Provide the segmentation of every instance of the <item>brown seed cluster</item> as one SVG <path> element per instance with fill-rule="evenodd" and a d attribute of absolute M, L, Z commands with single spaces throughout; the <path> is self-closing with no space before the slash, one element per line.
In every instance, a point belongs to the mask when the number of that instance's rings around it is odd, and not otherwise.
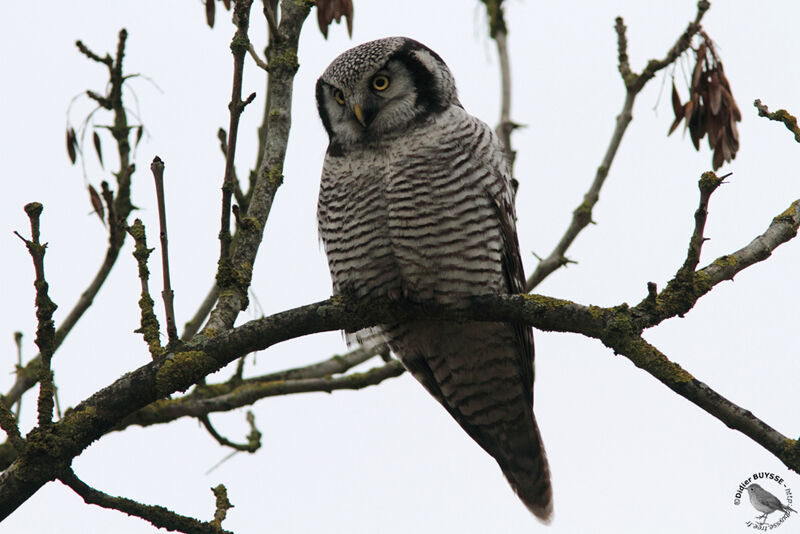
<path fill-rule="evenodd" d="M 706 135 L 709 146 L 713 151 L 712 166 L 715 171 L 725 162 L 729 162 L 734 159 L 739 148 L 739 138 L 736 122 L 741 121 L 741 113 L 733 97 L 729 82 L 724 73 L 723 67 L 710 39 L 705 33 L 701 32 L 702 41 L 696 51 L 696 60 L 689 89 L 690 97 L 686 104 L 682 103 L 673 81 L 672 102 L 675 119 L 670 128 L 668 135 L 673 133 L 681 121 L 685 121 L 685 126 L 689 131 L 694 148 L 699 150 L 699 142 Z"/>
<path fill-rule="evenodd" d="M 343 15 L 345 17 L 349 36 L 352 37 L 353 14 L 353 5 L 352 0 L 317 0 L 316 4 L 318 21 L 319 27 L 324 37 L 327 38 L 328 32 L 328 28 L 334 19 L 339 24 Z"/>

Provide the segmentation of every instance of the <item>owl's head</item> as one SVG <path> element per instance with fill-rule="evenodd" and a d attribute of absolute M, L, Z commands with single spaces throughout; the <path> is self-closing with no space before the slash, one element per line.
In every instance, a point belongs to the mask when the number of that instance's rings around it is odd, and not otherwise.
<path fill-rule="evenodd" d="M 333 61 L 317 82 L 316 95 L 320 117 L 329 136 L 332 147 L 342 147 L 375 140 L 391 132 L 400 134 L 408 128 L 434 113 L 438 113 L 453 105 L 459 106 L 453 77 L 445 63 L 436 53 L 417 41 L 403 37 L 390 37 L 366 43 L 346 51 Z"/>

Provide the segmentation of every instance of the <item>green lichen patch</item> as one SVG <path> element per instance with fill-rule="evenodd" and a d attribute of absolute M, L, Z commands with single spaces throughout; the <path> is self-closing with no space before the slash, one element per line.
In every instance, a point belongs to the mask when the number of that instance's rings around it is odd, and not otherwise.
<path fill-rule="evenodd" d="M 800 473 L 800 440 L 787 439 L 783 449 L 779 454 L 779 458 L 791 469 L 797 473 Z"/>
<path fill-rule="evenodd" d="M 214 358 L 202 351 L 186 351 L 176 353 L 167 357 L 156 373 L 156 391 L 158 396 L 162 397 L 177 391 L 184 391 L 210 372 L 216 369 L 217 363 Z"/>

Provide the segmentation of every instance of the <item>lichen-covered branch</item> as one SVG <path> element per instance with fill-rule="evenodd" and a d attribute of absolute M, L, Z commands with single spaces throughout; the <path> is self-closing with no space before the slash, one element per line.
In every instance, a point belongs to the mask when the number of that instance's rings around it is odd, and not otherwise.
<path fill-rule="evenodd" d="M 37 326 L 35 342 L 40 351 L 41 365 L 38 378 L 40 383 L 40 389 L 38 401 L 38 424 L 42 426 L 50 424 L 53 416 L 55 388 L 51 366 L 51 362 L 55 349 L 55 328 L 52 316 L 58 306 L 48 296 L 49 285 L 46 280 L 44 269 L 44 258 L 47 245 L 40 242 L 40 217 L 43 210 L 43 205 L 35 201 L 26 205 L 24 209 L 29 218 L 31 226 L 31 240 L 25 239 L 19 233 L 15 234 L 20 237 L 26 245 L 34 264 L 35 276 L 34 286 L 36 290 L 35 304 L 36 308 Z"/>
<path fill-rule="evenodd" d="M 759 116 L 767 118 L 773 121 L 782 122 L 790 132 L 792 132 L 796 141 L 800 143 L 800 128 L 798 124 L 797 118 L 784 109 L 780 109 L 775 112 L 770 112 L 766 105 L 762 104 L 761 99 L 756 99 L 753 105 L 757 108 Z"/>
<path fill-rule="evenodd" d="M 149 291 L 149 270 L 147 266 L 148 259 L 153 249 L 147 247 L 145 228 L 141 220 L 137 218 L 128 230 L 135 243 L 133 255 L 137 263 L 141 289 L 139 302 L 140 314 L 140 327 L 136 332 L 141 333 L 153 359 L 163 354 L 164 350 L 160 342 L 160 332 L 159 323 L 154 308 L 154 302 Z"/>
<path fill-rule="evenodd" d="M 320 391 L 330 392 L 340 389 L 358 389 L 395 376 L 404 372 L 404 368 L 393 363 L 393 369 L 375 368 L 354 378 L 350 375 L 335 377 L 372 358 L 377 354 L 389 358 L 389 348 L 384 345 L 369 349 L 359 347 L 342 355 L 335 355 L 325 360 L 305 366 L 243 379 L 235 377 L 223 383 L 199 385 L 184 397 L 159 400 L 126 417 L 114 430 L 120 431 L 132 425 L 145 426 L 168 423 L 184 416 L 196 416 L 221 411 L 229 411 L 244 405 L 242 391 L 254 399 L 250 404 L 263 398 L 279 395 Z"/>
<path fill-rule="evenodd" d="M 271 32 L 267 60 L 269 71 L 267 94 L 267 104 L 269 124 L 264 141 L 263 158 L 259 164 L 246 215 L 242 220 L 236 245 L 232 251 L 228 279 L 217 280 L 222 291 L 216 307 L 212 312 L 204 333 L 209 336 L 231 327 L 237 316 L 248 304 L 248 290 L 252 275 L 252 270 L 275 194 L 283 179 L 283 166 L 291 121 L 291 100 L 294 77 L 299 66 L 297 52 L 300 31 L 313 3 L 305 1 L 283 0 L 281 7 L 281 15 L 277 32 Z"/>
<path fill-rule="evenodd" d="M 638 316 L 637 325 L 639 329 L 649 328 L 668 318 L 682 316 L 692 308 L 698 299 L 710 291 L 720 282 L 733 279 L 735 275 L 751 265 L 766 260 L 775 248 L 796 237 L 800 223 L 800 198 L 791 204 L 785 211 L 773 219 L 765 232 L 737 251 L 720 257 L 702 269 L 688 274 L 679 272 L 654 299 L 646 298 L 634 308 Z"/>
<path fill-rule="evenodd" d="M 240 117 L 244 109 L 254 98 L 254 93 L 245 101 L 241 100 L 244 62 L 250 43 L 248 36 L 250 10 L 253 0 L 236 0 L 233 18 L 237 28 L 230 46 L 234 61 L 232 91 L 231 100 L 228 107 L 230 114 L 228 136 L 226 147 L 226 162 L 222 188 L 222 202 L 221 225 L 219 236 L 220 246 L 219 266 L 217 276 L 218 285 L 223 288 L 227 288 L 231 279 L 229 275 L 230 265 L 230 248 L 231 240 L 230 225 L 231 203 L 234 187 L 234 163 Z"/>
<path fill-rule="evenodd" d="M 139 517 L 159 528 L 191 534 L 233 534 L 220 528 L 221 519 L 216 518 L 220 510 L 219 502 L 215 508 L 215 520 L 211 522 L 203 522 L 196 519 L 178 514 L 164 507 L 155 505 L 146 505 L 125 497 L 114 497 L 89 486 L 78 478 L 71 468 L 60 476 L 59 480 L 78 494 L 88 504 L 94 504 L 105 508 L 117 510 L 132 516 Z M 211 489 L 219 501 L 218 487 Z M 231 508 L 229 504 L 224 510 Z M 224 511 L 221 518 L 224 519 Z"/>
<path fill-rule="evenodd" d="M 18 419 L 7 405 L 2 397 L 0 397 L 0 428 L 8 435 L 8 442 L 16 454 L 20 453 L 24 450 L 25 442 L 21 435 L 18 424 Z"/>
<path fill-rule="evenodd" d="M 718 177 L 712 172 L 706 172 L 702 176 L 698 183 L 700 194 L 699 206 L 695 212 L 695 227 L 689 243 L 687 257 L 683 265 L 679 271 L 678 276 L 682 274 L 687 275 L 694 272 L 699 262 L 703 244 L 706 239 L 704 235 L 705 224 L 707 219 L 708 209 L 708 205 L 711 195 L 723 182 L 726 176 Z"/>
<path fill-rule="evenodd" d="M 625 27 L 621 17 L 617 18 L 615 27 L 618 38 L 618 50 L 619 68 L 626 90 L 625 98 L 621 112 L 616 118 L 616 125 L 602 161 L 596 172 L 595 177 L 581 204 L 575 209 L 569 226 L 554 249 L 548 256 L 541 260 L 526 282 L 526 290 L 531 291 L 554 271 L 570 262 L 565 255 L 568 249 L 581 231 L 592 222 L 592 211 L 599 198 L 599 194 L 606 179 L 625 132 L 633 117 L 632 112 L 636 96 L 656 73 L 676 60 L 691 45 L 691 39 L 700 29 L 700 20 L 711 5 L 705 0 L 700 0 L 695 18 L 662 60 L 651 60 L 640 75 L 631 70 L 628 60 Z"/>
<path fill-rule="evenodd" d="M 122 430 L 132 425 L 146 426 L 168 423 L 182 417 L 203 417 L 210 413 L 228 411 L 251 405 L 260 400 L 270 397 L 313 392 L 331 392 L 339 390 L 356 390 L 379 384 L 387 379 L 397 377 L 404 373 L 405 369 L 399 361 L 394 360 L 360 373 L 352 373 L 334 377 L 328 376 L 267 381 L 244 380 L 238 385 L 219 391 L 224 385 L 198 387 L 198 393 L 175 399 L 162 399 L 145 407 L 123 420 L 114 430 Z"/>
<path fill-rule="evenodd" d="M 114 429 L 127 417 L 148 405 L 178 391 L 184 391 L 205 377 L 244 355 L 290 339 L 318 332 L 344 329 L 351 331 L 382 323 L 423 319 L 498 321 L 533 325 L 542 330 L 579 333 L 600 340 L 726 424 L 743 432 L 775 453 L 790 469 L 800 472 L 800 446 L 724 399 L 672 363 L 641 339 L 641 332 L 667 318 L 687 313 L 697 300 L 714 286 L 753 264 L 767 258 L 776 247 L 796 236 L 800 221 L 800 199 L 775 218 L 763 234 L 738 251 L 723 257 L 695 273 L 686 283 L 673 281 L 654 299 L 649 297 L 633 308 L 625 304 L 609 308 L 587 306 L 564 300 L 536 295 L 488 295 L 469 298 L 457 307 L 444 309 L 428 304 L 399 303 L 388 298 L 366 307 L 358 307 L 345 295 L 248 322 L 238 327 L 202 335 L 181 350 L 167 354 L 123 376 L 67 412 L 59 422 L 34 429 L 28 435 L 24 447 L 10 467 L 0 474 L 0 520 L 7 516 L 49 480 L 60 477 L 74 458 L 93 442 Z M 244 389 L 226 400 L 253 402 Z M 387 364 L 374 372 L 392 372 L 392 364 Z M 338 380 L 360 380 L 356 374 L 343 376 Z M 780 453 L 775 452 L 779 441 L 783 443 Z"/>
<path fill-rule="evenodd" d="M 800 471 L 800 441 L 790 439 L 774 429 L 749 411 L 738 406 L 722 396 L 675 363 L 670 361 L 664 354 L 640 337 L 634 336 L 613 336 L 602 341 L 617 353 L 625 356 L 637 366 L 653 376 L 673 391 L 693 403 L 731 428 L 741 432 L 761 445 L 796 472 Z"/>

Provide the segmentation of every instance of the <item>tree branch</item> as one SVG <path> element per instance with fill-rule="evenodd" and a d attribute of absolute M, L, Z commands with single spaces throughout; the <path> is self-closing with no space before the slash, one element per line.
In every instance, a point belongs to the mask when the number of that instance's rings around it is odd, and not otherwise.
<path fill-rule="evenodd" d="M 781 109 L 773 113 L 769 111 L 766 105 L 762 104 L 761 100 L 756 98 L 754 105 L 758 110 L 759 116 L 768 118 L 770 120 L 784 123 L 787 129 L 793 133 L 796 141 L 800 143 L 800 128 L 798 125 L 797 118 L 792 115 L 785 109 Z"/>
<path fill-rule="evenodd" d="M 26 205 L 24 209 L 29 218 L 31 226 L 31 240 L 25 239 L 18 233 L 14 232 L 26 245 L 34 264 L 35 276 L 34 284 L 36 291 L 35 303 L 36 307 L 37 327 L 35 342 L 40 351 L 41 359 L 41 365 L 38 378 L 40 383 L 40 389 L 38 401 L 38 424 L 42 426 L 49 425 L 52 421 L 54 405 L 55 389 L 51 362 L 55 349 L 55 328 L 52 316 L 58 306 L 50 299 L 48 292 L 49 286 L 45 278 L 44 265 L 44 258 L 47 245 L 40 242 L 40 217 L 43 210 L 43 205 L 35 201 Z"/>
<path fill-rule="evenodd" d="M 124 29 L 120 31 L 115 60 L 108 54 L 103 58 L 94 53 L 80 41 L 75 42 L 78 49 L 89 58 L 107 66 L 109 71 L 109 94 L 108 99 L 114 114 L 114 123 L 110 130 L 116 141 L 120 160 L 119 170 L 115 173 L 118 187 L 116 196 L 109 206 L 109 243 L 104 259 L 95 276 L 56 331 L 53 351 L 55 352 L 85 312 L 91 305 L 107 278 L 118 257 L 126 236 L 127 219 L 133 207 L 130 198 L 131 177 L 136 168 L 130 161 L 130 145 L 128 141 L 129 130 L 126 111 L 122 99 L 122 86 L 127 78 L 123 75 L 122 64 L 127 33 Z M 41 353 L 30 360 L 23 369 L 18 369 L 15 382 L 5 396 L 6 402 L 11 403 L 18 401 L 23 394 L 38 382 L 38 374 L 42 364 Z M 111 199 L 111 191 L 107 195 Z"/>
<path fill-rule="evenodd" d="M 218 284 L 224 291 L 210 317 L 205 332 L 209 335 L 231 328 L 237 316 L 248 304 L 248 291 L 252 275 L 252 269 L 263 235 L 263 231 L 271 208 L 275 193 L 283 180 L 283 166 L 291 121 L 291 100 L 294 77 L 298 68 L 297 51 L 300 31 L 312 4 L 293 0 L 283 0 L 278 33 L 271 32 L 267 61 L 270 67 L 268 81 L 266 115 L 270 124 L 265 136 L 263 154 L 252 190 L 251 197 L 236 246 L 232 252 L 229 277 Z"/>
<path fill-rule="evenodd" d="M 234 187 L 234 162 L 238 132 L 239 119 L 244 109 L 254 98 L 254 93 L 245 101 L 241 100 L 244 59 L 250 44 L 248 34 L 250 10 L 253 0 L 236 0 L 233 19 L 237 29 L 231 43 L 231 49 L 234 60 L 232 94 L 229 106 L 230 117 L 226 150 L 226 162 L 222 190 L 222 203 L 221 226 L 219 235 L 220 243 L 219 267 L 217 275 L 217 282 L 220 287 L 226 288 L 230 285 L 229 281 L 230 259 L 230 245 L 231 241 L 230 226 L 231 200 Z"/>
<path fill-rule="evenodd" d="M 148 281 L 149 277 L 149 270 L 147 266 L 148 259 L 153 250 L 147 247 L 145 228 L 141 220 L 137 218 L 128 230 L 135 242 L 133 255 L 137 262 L 139 276 L 141 287 L 140 298 L 138 302 L 140 310 L 140 327 L 135 331 L 141 333 L 153 360 L 164 354 L 164 349 L 161 345 L 159 323 L 154 308 L 154 302 L 150 294 Z"/>
<path fill-rule="evenodd" d="M 202 386 L 198 395 L 193 394 L 177 399 L 163 399 L 146 406 L 122 421 L 113 430 L 122 430 L 132 425 L 145 427 L 157 424 L 165 424 L 185 416 L 202 418 L 211 413 L 229 411 L 253 404 L 259 400 L 270 397 L 313 392 L 324 392 L 331 393 L 337 390 L 356 390 L 381 383 L 387 379 L 397 377 L 404 373 L 405 369 L 399 361 L 393 360 L 388 363 L 368 370 L 362 373 L 353 373 L 335 377 L 331 376 L 269 381 L 245 380 L 238 385 L 209 397 L 207 392 L 214 391 L 214 386 Z"/>
<path fill-rule="evenodd" d="M 568 228 L 552 252 L 538 264 L 526 283 L 526 290 L 531 291 L 553 272 L 570 262 L 564 255 L 578 235 L 592 220 L 592 211 L 599 198 L 599 194 L 618 150 L 623 136 L 632 118 L 632 112 L 635 99 L 644 86 L 657 72 L 670 64 L 689 48 L 692 38 L 700 29 L 700 21 L 710 5 L 706 0 L 700 0 L 695 20 L 688 25 L 686 30 L 668 52 L 663 60 L 651 60 L 640 75 L 633 73 L 628 62 L 626 30 L 621 17 L 617 18 L 615 27 L 618 37 L 618 47 L 619 69 L 626 87 L 626 94 L 622 109 L 616 120 L 616 126 L 601 164 L 597 169 L 595 177 L 581 204 L 573 212 L 573 217 Z"/>
<path fill-rule="evenodd" d="M 88 504 L 94 504 L 104 508 L 113 509 L 146 520 L 158 528 L 190 534 L 232 534 L 231 532 L 221 529 L 217 515 L 221 509 L 218 503 L 215 514 L 215 520 L 210 523 L 202 522 L 193 518 L 177 514 L 162 506 L 146 505 L 128 498 L 112 496 L 92 488 L 79 479 L 70 467 L 65 473 L 60 476 L 59 480 L 78 494 Z M 211 489 L 217 495 L 219 486 Z"/>
<path fill-rule="evenodd" d="M 221 445 L 240 451 L 252 453 L 258 450 L 261 446 L 261 432 L 256 428 L 254 414 L 248 410 L 246 417 L 248 424 L 250 425 L 251 431 L 248 437 L 248 442 L 244 444 L 239 444 L 232 442 L 217 432 L 211 423 L 209 418 L 208 413 L 198 416 L 198 419 L 210 435 Z"/>
<path fill-rule="evenodd" d="M 171 345 L 178 341 L 173 302 L 174 300 L 174 293 L 171 286 L 169 262 L 167 225 L 164 186 L 164 162 L 156 155 L 151 164 L 151 171 L 154 177 L 156 191 L 160 228 L 160 235 L 162 266 L 162 275 L 163 283 L 162 298 L 165 306 L 166 326 L 168 337 L 168 344 Z"/>
<path fill-rule="evenodd" d="M 655 307 L 646 301 L 632 308 L 625 304 L 609 308 L 587 306 L 564 300 L 536 295 L 487 295 L 468 298 L 460 306 L 445 309 L 429 304 L 399 303 L 388 298 L 361 308 L 342 296 L 258 319 L 212 336 L 202 336 L 181 351 L 168 354 L 125 375 L 66 413 L 58 423 L 31 430 L 24 450 L 0 476 L 0 521 L 13 511 L 47 481 L 61 476 L 72 460 L 94 441 L 112 430 L 126 417 L 147 405 L 172 393 L 185 390 L 205 377 L 244 355 L 290 339 L 318 332 L 344 329 L 352 331 L 378 324 L 425 319 L 460 321 L 497 321 L 532 325 L 542 330 L 578 333 L 598 339 L 704 409 L 727 425 L 742 431 L 773 452 L 792 470 L 800 472 L 800 446 L 722 398 L 641 340 L 642 330 L 690 309 L 697 300 L 714 286 L 753 264 L 766 259 L 777 246 L 795 237 L 800 226 L 800 199 L 771 222 L 766 232 L 735 253 L 721 258 L 695 273 L 689 286 L 670 283 L 657 298 Z M 378 369 L 388 372 L 393 368 L 388 365 Z M 357 380 L 343 376 L 340 380 Z"/>

